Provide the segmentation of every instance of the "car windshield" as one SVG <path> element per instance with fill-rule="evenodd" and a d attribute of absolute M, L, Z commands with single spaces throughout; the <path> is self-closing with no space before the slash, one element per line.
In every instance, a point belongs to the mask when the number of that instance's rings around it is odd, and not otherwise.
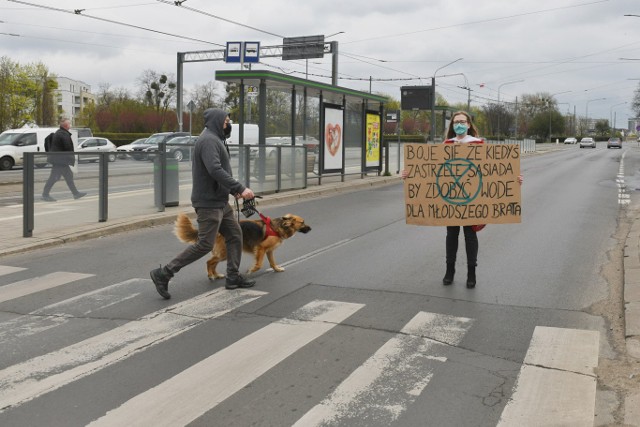
<path fill-rule="evenodd" d="M 142 139 L 134 141 L 131 145 L 138 145 L 145 144 L 147 140 L 148 139 Z"/>
<path fill-rule="evenodd" d="M 164 140 L 166 136 L 166 134 L 156 134 L 158 135 L 153 135 L 148 138 L 145 142 L 147 144 L 156 145 L 160 142 Z"/>

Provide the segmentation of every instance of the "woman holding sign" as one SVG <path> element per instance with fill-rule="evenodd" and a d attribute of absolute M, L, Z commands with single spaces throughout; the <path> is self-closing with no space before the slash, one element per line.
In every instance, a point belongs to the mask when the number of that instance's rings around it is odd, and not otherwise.
<path fill-rule="evenodd" d="M 478 137 L 478 132 L 469 114 L 463 111 L 459 111 L 454 113 L 448 127 L 445 144 L 457 143 L 472 144 L 481 144 L 485 141 Z M 474 288 L 476 285 L 476 271 L 478 248 L 478 243 L 477 232 L 484 228 L 484 225 L 475 225 L 471 226 L 463 226 L 467 259 L 467 280 L 466 284 L 467 288 Z M 443 281 L 443 285 L 452 285 L 454 278 L 457 253 L 460 230 L 460 226 L 447 226 L 446 247 L 446 271 Z M 401 174 L 402 178 L 406 179 L 409 171 L 403 170 Z M 521 174 L 518 178 L 518 183 L 523 183 Z"/>

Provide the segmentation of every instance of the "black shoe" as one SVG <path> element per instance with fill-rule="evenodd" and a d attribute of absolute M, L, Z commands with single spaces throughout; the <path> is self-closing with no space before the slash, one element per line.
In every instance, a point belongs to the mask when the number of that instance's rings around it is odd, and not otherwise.
<path fill-rule="evenodd" d="M 466 286 L 468 288 L 475 288 L 476 284 L 476 275 L 475 266 L 471 266 L 469 267 L 468 268 L 468 272 Z"/>
<path fill-rule="evenodd" d="M 155 286 L 158 293 L 165 299 L 170 299 L 171 297 L 168 291 L 168 284 L 171 277 L 170 275 L 166 273 L 162 267 L 150 271 L 150 276 Z"/>
<path fill-rule="evenodd" d="M 54 198 L 48 195 L 43 195 L 41 198 L 41 200 L 48 202 L 55 202 L 58 201 Z"/>
<path fill-rule="evenodd" d="M 87 195 L 87 193 L 83 192 L 78 192 L 73 195 L 74 199 L 79 199 Z"/>
<path fill-rule="evenodd" d="M 226 278 L 225 288 L 230 290 L 239 288 L 249 288 L 255 285 L 255 280 L 248 279 L 242 276 L 243 275 L 239 275 L 234 278 Z"/>
<path fill-rule="evenodd" d="M 476 284 L 476 280 L 474 279 L 467 279 L 466 287 L 470 289 L 473 288 L 475 288 Z"/>
<path fill-rule="evenodd" d="M 455 271 L 455 264 L 451 263 L 447 263 L 447 268 L 446 273 L 443 279 L 443 285 L 447 286 L 452 284 L 454 279 Z"/>

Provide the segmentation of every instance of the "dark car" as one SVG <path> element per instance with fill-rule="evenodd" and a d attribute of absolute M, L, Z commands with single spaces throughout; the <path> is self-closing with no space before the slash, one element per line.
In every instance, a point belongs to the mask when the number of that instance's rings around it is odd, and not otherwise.
<path fill-rule="evenodd" d="M 621 139 L 616 137 L 611 137 L 613 138 L 609 138 L 607 142 L 607 148 L 617 148 L 621 149 L 622 147 L 622 141 Z"/>
<path fill-rule="evenodd" d="M 190 160 L 193 148 L 198 137 L 196 136 L 181 136 L 170 139 L 166 143 L 166 154 L 168 158 L 173 158 L 179 162 L 182 161 Z M 157 154 L 158 150 L 158 146 L 152 146 L 145 149 L 149 160 L 153 160 Z"/>
<path fill-rule="evenodd" d="M 150 136 L 143 144 L 139 144 L 133 147 L 133 149 L 128 153 L 133 159 L 138 160 L 149 160 L 149 154 L 151 152 L 146 150 L 154 146 L 156 151 L 159 143 L 165 142 L 165 143 L 177 137 L 186 136 L 190 136 L 189 132 L 164 132 L 162 133 L 157 133 Z"/>

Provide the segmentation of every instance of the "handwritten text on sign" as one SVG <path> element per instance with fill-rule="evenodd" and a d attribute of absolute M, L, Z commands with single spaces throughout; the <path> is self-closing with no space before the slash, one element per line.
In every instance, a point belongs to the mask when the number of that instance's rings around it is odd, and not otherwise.
<path fill-rule="evenodd" d="M 520 149 L 519 145 L 503 144 L 405 144 L 404 164 L 408 174 L 404 187 L 407 224 L 444 226 L 449 225 L 466 225 L 512 223 L 521 223 L 521 191 L 518 176 L 520 172 Z"/>

